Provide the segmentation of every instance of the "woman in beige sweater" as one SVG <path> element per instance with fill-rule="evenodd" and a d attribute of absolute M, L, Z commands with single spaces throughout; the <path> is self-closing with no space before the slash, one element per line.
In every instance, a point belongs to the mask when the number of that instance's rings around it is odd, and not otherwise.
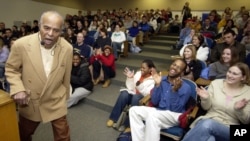
<path fill-rule="evenodd" d="M 207 110 L 207 113 L 203 116 L 201 116 L 194 121 L 191 125 L 191 129 L 184 137 L 183 141 L 192 141 L 196 140 L 203 141 L 211 140 L 222 141 L 230 141 L 230 134 L 229 125 L 249 124 L 250 120 L 250 101 L 249 103 L 250 96 L 249 75 L 249 69 L 247 65 L 243 63 L 237 63 L 230 67 L 226 75 L 226 79 L 218 79 L 213 81 L 208 88 L 208 91 L 202 87 L 197 89 L 197 93 L 201 99 L 201 105 L 204 110 Z"/>

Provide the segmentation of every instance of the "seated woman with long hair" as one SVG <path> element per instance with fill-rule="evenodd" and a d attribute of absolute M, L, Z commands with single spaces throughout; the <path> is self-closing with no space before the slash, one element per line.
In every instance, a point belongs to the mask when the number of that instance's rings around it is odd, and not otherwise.
<path fill-rule="evenodd" d="M 197 93 L 200 97 L 201 101 L 201 105 L 204 110 L 207 110 L 207 113 L 203 116 L 198 117 L 191 125 L 191 129 L 184 137 L 182 141 L 216 141 L 230 141 L 230 125 L 249 124 L 250 122 L 250 104 L 249 99 L 250 93 L 249 95 L 250 90 L 249 81 L 249 69 L 247 65 L 243 63 L 237 63 L 230 67 L 226 74 L 226 79 L 217 79 L 211 82 L 207 90 L 202 87 L 197 89 Z"/>
<path fill-rule="evenodd" d="M 139 100 L 150 93 L 151 89 L 154 87 L 155 83 L 151 73 L 153 68 L 154 70 L 155 68 L 155 67 L 154 63 L 150 60 L 144 60 L 141 65 L 141 66 L 140 70 L 135 73 L 128 68 L 126 67 L 124 70 L 124 75 L 127 77 L 126 82 L 126 88 L 120 90 L 120 94 L 113 109 L 107 122 L 107 126 L 109 127 L 113 126 L 113 124 L 117 122 L 118 119 L 126 105 L 130 105 L 132 106 L 139 105 Z M 128 119 L 124 124 L 128 124 L 127 125 L 124 126 L 129 126 L 128 123 Z"/>
<path fill-rule="evenodd" d="M 184 50 L 183 54 L 183 58 L 187 64 L 187 68 L 185 72 L 184 71 L 184 75 L 183 77 L 191 80 L 194 81 L 198 79 L 201 73 L 202 67 L 202 65 L 200 61 L 196 59 L 196 49 L 194 45 L 187 45 Z"/>
<path fill-rule="evenodd" d="M 213 63 L 209 65 L 209 71 L 208 75 L 210 80 L 224 78 L 226 77 L 226 73 L 228 70 L 228 68 L 238 62 L 239 62 L 239 56 L 236 50 L 236 48 L 229 48 L 229 47 L 224 49 L 222 54 L 220 60 Z"/>
<path fill-rule="evenodd" d="M 205 62 L 206 61 L 207 61 L 209 54 L 210 50 L 207 46 L 207 45 L 204 44 L 204 39 L 203 35 L 199 34 L 195 34 L 192 38 L 192 42 L 191 44 L 193 44 L 196 48 L 196 57 L 197 59 Z M 187 45 L 183 46 L 180 51 L 179 53 L 181 57 L 182 55 L 183 57 L 183 53 L 186 46 L 189 45 L 188 43 Z"/>
<path fill-rule="evenodd" d="M 91 73 L 92 80 L 94 84 L 95 85 L 96 85 L 100 82 L 104 82 L 105 83 L 101 86 L 104 88 L 108 87 L 110 85 L 111 81 L 110 79 L 116 76 L 115 67 L 115 58 L 112 52 L 112 50 L 111 46 L 107 45 L 104 47 L 104 51 L 103 53 L 101 49 L 98 49 L 94 50 L 94 54 L 90 57 L 90 64 L 89 68 Z"/>

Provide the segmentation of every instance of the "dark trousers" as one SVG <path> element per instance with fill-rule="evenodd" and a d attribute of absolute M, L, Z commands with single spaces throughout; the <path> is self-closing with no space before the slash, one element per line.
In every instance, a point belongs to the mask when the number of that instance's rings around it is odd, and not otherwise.
<path fill-rule="evenodd" d="M 115 75 L 116 75 L 114 70 L 110 67 L 103 65 L 98 61 L 95 61 L 93 64 L 93 78 L 96 79 L 100 76 L 100 72 L 102 68 L 103 70 L 104 76 L 104 80 L 105 80 L 115 77 Z"/>
<path fill-rule="evenodd" d="M 69 126 L 67 121 L 66 116 L 64 116 L 60 118 L 52 121 L 51 122 L 53 130 L 54 137 L 54 141 L 70 141 L 70 133 Z M 34 133 L 36 129 L 40 123 L 41 122 L 38 122 L 32 121 L 23 117 L 24 116 L 19 115 L 19 129 L 20 137 L 21 141 L 32 141 L 32 136 Z"/>

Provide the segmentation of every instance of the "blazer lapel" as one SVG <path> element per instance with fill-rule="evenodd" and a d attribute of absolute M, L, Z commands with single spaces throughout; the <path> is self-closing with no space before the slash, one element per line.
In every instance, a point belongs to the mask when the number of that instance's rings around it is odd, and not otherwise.
<path fill-rule="evenodd" d="M 40 42 L 38 37 L 38 33 L 34 35 L 30 41 L 28 41 L 29 43 L 27 48 L 25 49 L 27 49 L 27 53 L 33 66 L 35 72 L 37 72 L 37 77 L 38 75 L 40 79 L 45 83 L 46 83 L 47 79 L 44 69 L 41 53 L 40 46 Z"/>

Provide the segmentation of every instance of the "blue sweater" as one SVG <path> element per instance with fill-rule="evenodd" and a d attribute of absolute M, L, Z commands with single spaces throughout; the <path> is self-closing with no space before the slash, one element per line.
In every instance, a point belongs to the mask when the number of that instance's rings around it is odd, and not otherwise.
<path fill-rule="evenodd" d="M 137 27 L 133 27 L 129 28 L 129 35 L 132 37 L 136 37 L 139 32 L 139 28 Z"/>
<path fill-rule="evenodd" d="M 152 92 L 151 99 L 152 104 L 158 109 L 165 110 L 169 110 L 173 112 L 176 112 L 181 113 L 185 111 L 185 106 L 188 100 L 191 95 L 191 88 L 186 82 L 182 81 L 182 85 L 176 92 L 172 90 L 172 86 L 169 81 L 168 81 L 166 76 L 165 75 L 162 79 L 162 81 L 159 87 L 155 87 Z"/>
<path fill-rule="evenodd" d="M 73 48 L 76 49 L 80 50 L 81 57 L 82 56 L 85 58 L 89 59 L 91 50 L 90 47 L 91 46 L 87 46 L 89 45 L 83 43 L 83 44 L 79 46 L 78 44 L 74 44 Z"/>

